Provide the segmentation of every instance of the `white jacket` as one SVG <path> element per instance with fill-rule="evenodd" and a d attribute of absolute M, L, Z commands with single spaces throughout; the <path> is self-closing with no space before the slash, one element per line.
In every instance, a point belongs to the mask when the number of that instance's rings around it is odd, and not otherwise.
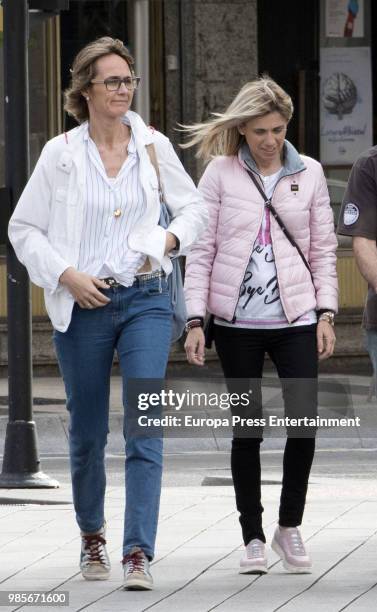
<path fill-rule="evenodd" d="M 86 161 L 86 151 L 84 137 L 86 126 L 82 124 L 65 134 L 60 135 L 47 142 L 14 211 L 9 224 L 9 238 L 19 259 L 26 267 L 33 283 L 44 288 L 46 308 L 54 328 L 62 332 L 66 331 L 70 323 L 74 299 L 68 290 L 59 283 L 59 276 L 70 266 L 77 268 L 84 217 L 84 200 Z M 127 115 L 135 138 L 139 161 L 140 181 L 146 197 L 146 208 L 145 213 L 135 228 L 130 232 L 128 240 L 131 249 L 149 256 L 152 267 L 161 266 L 168 275 L 172 268 L 170 257 L 164 255 L 166 230 L 159 225 L 160 208 L 158 180 L 145 146 L 153 142 L 156 149 L 165 201 L 173 218 L 168 230 L 178 237 L 180 244 L 179 255 L 184 255 L 206 227 L 208 216 L 203 200 L 190 177 L 185 171 L 168 138 L 156 131 L 149 129 L 137 113 L 128 110 Z"/>

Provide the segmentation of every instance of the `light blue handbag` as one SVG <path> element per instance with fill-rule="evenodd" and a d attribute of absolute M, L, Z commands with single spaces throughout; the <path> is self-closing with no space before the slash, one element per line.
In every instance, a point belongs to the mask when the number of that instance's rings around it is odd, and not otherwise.
<path fill-rule="evenodd" d="M 171 302 L 173 312 L 172 325 L 172 332 L 171 341 L 176 342 L 182 336 L 187 319 L 187 313 L 183 287 L 183 281 L 179 258 L 174 256 L 171 260 L 173 268 L 167 279 Z M 168 228 L 172 220 L 172 216 L 164 200 L 160 178 L 158 163 L 155 149 L 153 144 L 148 144 L 146 148 L 152 164 L 155 169 L 159 184 L 160 202 L 161 209 L 160 214 L 159 225 L 164 228 Z"/>

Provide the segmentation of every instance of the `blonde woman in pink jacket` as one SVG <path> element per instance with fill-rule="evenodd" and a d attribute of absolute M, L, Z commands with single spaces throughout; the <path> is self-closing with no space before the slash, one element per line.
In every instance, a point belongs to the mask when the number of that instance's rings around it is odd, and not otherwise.
<path fill-rule="evenodd" d="M 285 415 L 289 417 L 317 417 L 317 360 L 330 357 L 334 349 L 335 339 L 333 320 L 337 310 L 336 239 L 326 182 L 321 165 L 313 159 L 300 154 L 285 138 L 293 107 L 290 96 L 268 76 L 246 83 L 224 114 L 215 114 L 208 122 L 187 128 L 192 138 L 185 146 L 198 145 L 198 156 L 209 163 L 200 181 L 199 188 L 209 209 L 210 221 L 207 229 L 187 258 L 185 288 L 188 311 L 188 333 L 185 345 L 188 361 L 199 366 L 204 364 L 205 340 L 202 323 L 207 312 L 213 315 L 213 336 L 229 390 L 239 390 L 243 380 L 245 389 L 253 388 L 250 407 L 234 409 L 233 416 L 262 418 L 260 381 L 266 352 L 274 363 L 283 386 Z M 286 569 L 295 573 L 309 573 L 312 565 L 298 528 L 302 521 L 310 471 L 315 449 L 315 429 L 293 430 L 287 427 L 288 435 L 283 458 L 283 478 L 278 523 L 271 545 L 281 558 Z M 260 447 L 263 427 L 246 427 L 239 422 L 233 431 L 231 466 L 245 549 L 240 565 L 240 573 L 267 573 L 268 567 L 262 523 Z"/>

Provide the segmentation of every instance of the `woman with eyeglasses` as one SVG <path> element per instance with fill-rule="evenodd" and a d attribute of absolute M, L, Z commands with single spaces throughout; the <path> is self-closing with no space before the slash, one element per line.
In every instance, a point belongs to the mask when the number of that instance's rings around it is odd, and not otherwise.
<path fill-rule="evenodd" d="M 110 577 L 110 563 L 106 548 L 104 507 L 105 491 L 104 449 L 107 443 L 110 379 L 113 356 L 116 349 L 123 379 L 126 489 L 125 527 L 123 545 L 124 587 L 128 589 L 151 589 L 153 584 L 148 564 L 154 555 L 162 472 L 162 438 L 131 436 L 128 429 L 127 382 L 133 379 L 163 379 L 170 349 L 172 312 L 166 276 L 172 271 L 171 256 L 185 254 L 206 225 L 207 215 L 202 199 L 166 137 L 147 126 L 130 107 L 139 79 L 134 73 L 132 56 L 120 40 L 104 37 L 85 46 L 73 61 L 71 85 L 65 93 L 65 109 L 80 125 L 46 144 L 10 221 L 9 236 L 18 258 L 27 268 L 33 282 L 44 288 L 46 307 L 54 328 L 54 340 L 61 372 L 64 380 L 70 417 L 69 442 L 74 505 L 81 536 L 80 569 L 85 580 L 104 580 Z M 172 220 L 167 230 L 159 225 L 160 212 L 159 181 L 147 145 L 153 145 L 158 162 L 161 183 Z"/>
<path fill-rule="evenodd" d="M 191 138 L 186 146 L 198 145 L 198 156 L 209 162 L 198 185 L 211 215 L 208 227 L 186 260 L 185 290 L 188 313 L 186 348 L 188 362 L 203 366 L 205 338 L 202 327 L 206 311 L 212 313 L 214 340 L 229 390 L 239 394 L 242 390 L 251 401 L 233 408 L 234 424 L 231 454 L 231 468 L 245 549 L 240 564 L 240 573 L 267 573 L 268 566 L 262 521 L 260 448 L 263 432 L 261 381 L 266 352 L 274 363 L 282 385 L 288 438 L 285 445 L 283 461 L 283 476 L 278 523 L 271 546 L 281 558 L 286 569 L 293 573 L 310 572 L 312 564 L 299 530 L 304 512 L 309 476 L 314 455 L 317 408 L 317 386 L 318 360 L 330 357 L 334 349 L 333 319 L 337 308 L 336 240 L 332 212 L 323 170 L 318 161 L 299 153 L 286 138 L 287 127 L 294 111 L 291 97 L 267 75 L 244 85 L 224 113 L 217 113 L 206 122 L 186 128 Z"/>

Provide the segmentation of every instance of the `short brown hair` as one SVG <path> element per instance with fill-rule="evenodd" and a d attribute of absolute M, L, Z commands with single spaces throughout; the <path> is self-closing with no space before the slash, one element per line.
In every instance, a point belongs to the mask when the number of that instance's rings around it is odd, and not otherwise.
<path fill-rule="evenodd" d="M 73 63 L 71 71 L 71 80 L 70 87 L 64 93 L 64 110 L 75 118 L 80 124 L 88 119 L 89 115 L 87 103 L 82 93 L 90 84 L 95 75 L 95 62 L 102 57 L 111 54 L 116 54 L 123 58 L 128 64 L 132 74 L 134 74 L 133 65 L 135 60 L 121 40 L 106 36 L 98 39 L 86 45 L 76 56 Z"/>

